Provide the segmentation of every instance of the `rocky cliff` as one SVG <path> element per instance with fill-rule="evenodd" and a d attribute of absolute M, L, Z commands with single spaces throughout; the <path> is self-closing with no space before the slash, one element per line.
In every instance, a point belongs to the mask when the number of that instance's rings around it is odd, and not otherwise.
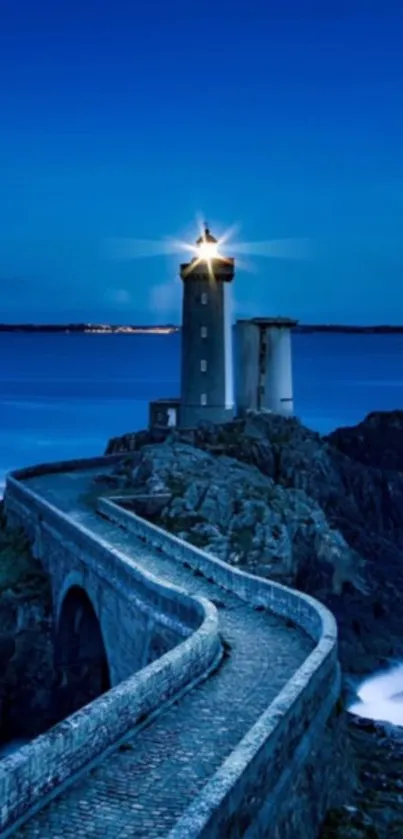
<path fill-rule="evenodd" d="M 51 604 L 51 593 L 48 579 L 37 562 L 33 559 L 24 536 L 21 532 L 7 530 L 0 509 L 0 743 L 17 738 L 28 739 L 44 731 L 53 720 L 52 702 L 54 682 Z"/>
<path fill-rule="evenodd" d="M 357 426 L 339 428 L 328 436 L 327 440 L 335 447 L 345 454 L 364 465 L 390 471 L 403 471 L 403 411 L 396 411 L 386 412 L 372 412 L 361 422 Z"/>
<path fill-rule="evenodd" d="M 364 433 L 375 436 L 374 425 L 382 429 L 376 446 L 372 443 L 376 463 L 363 462 L 366 444 L 356 444 L 360 458 L 355 459 L 354 429 L 340 430 L 326 439 L 306 428 L 296 420 L 261 413 L 220 427 L 203 427 L 192 433 L 173 432 L 163 444 L 157 444 L 145 431 L 110 441 L 108 452 L 127 451 L 132 453 L 114 477 L 113 484 L 120 489 L 171 494 L 159 515 L 163 525 L 228 561 L 260 574 L 269 576 L 313 594 L 327 604 L 337 617 L 341 640 L 341 658 L 345 670 L 354 675 L 371 672 L 403 655 L 403 636 L 398 605 L 403 587 L 403 563 L 399 560 L 403 542 L 403 473 L 379 467 L 387 455 L 380 456 L 385 426 L 392 428 L 393 443 L 403 462 L 403 414 L 395 413 L 386 415 L 371 415 L 357 429 L 357 439 L 361 440 Z"/>

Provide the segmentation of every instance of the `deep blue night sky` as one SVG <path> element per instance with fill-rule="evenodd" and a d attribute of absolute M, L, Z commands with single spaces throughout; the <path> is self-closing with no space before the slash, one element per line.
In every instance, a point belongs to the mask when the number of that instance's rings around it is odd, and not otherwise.
<path fill-rule="evenodd" d="M 254 272 L 238 271 L 234 288 L 237 314 L 286 314 L 307 321 L 382 322 L 403 323 L 403 53 L 403 5 L 385 0 L 312 0 L 239 0 L 196 3 L 191 0 L 150 0 L 143 2 L 88 0 L 2 0 L 0 31 L 0 244 L 1 320 L 104 319 L 125 322 L 178 320 L 179 283 L 173 282 L 179 257 L 165 256 L 127 261 L 112 259 L 106 243 L 115 236 L 154 239 L 191 234 L 199 212 L 219 231 L 240 221 L 239 240 L 250 241 L 299 237 L 310 239 L 308 259 L 267 259 L 250 257 Z"/>

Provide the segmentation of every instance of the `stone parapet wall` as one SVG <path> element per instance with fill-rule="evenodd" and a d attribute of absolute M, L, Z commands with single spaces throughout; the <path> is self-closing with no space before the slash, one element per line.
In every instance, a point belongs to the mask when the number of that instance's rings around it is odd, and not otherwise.
<path fill-rule="evenodd" d="M 170 839 L 216 839 L 225 835 L 234 839 L 313 839 L 337 784 L 337 772 L 333 772 L 332 751 L 337 745 L 337 712 L 335 708 L 340 689 L 336 624 L 330 612 L 311 597 L 236 569 L 128 511 L 109 499 L 99 499 L 99 512 L 151 547 L 192 568 L 257 609 L 267 608 L 304 629 L 316 643 L 313 651 L 195 799 L 171 832 Z M 118 589 L 135 591 L 139 608 L 155 610 L 162 620 L 176 620 L 189 627 L 188 637 L 173 649 L 29 745 L 0 763 L 0 832 L 24 815 L 46 796 L 124 736 L 130 728 L 168 699 L 204 676 L 218 663 L 221 653 L 216 609 L 202 598 L 193 598 L 128 564 L 124 556 L 20 484 L 18 479 L 64 471 L 105 466 L 122 458 L 118 456 L 45 466 L 20 471 L 8 480 L 5 508 L 11 524 L 23 525 L 41 556 L 41 539 L 63 542 L 81 561 L 94 562 L 106 581 L 112 577 Z"/>
<path fill-rule="evenodd" d="M 202 618 L 202 611 L 196 600 L 174 588 L 162 583 L 132 563 L 129 564 L 123 555 L 68 516 L 37 495 L 13 476 L 8 476 L 5 500 L 5 512 L 9 525 L 16 527 L 22 527 L 30 539 L 34 555 L 42 561 L 47 571 L 47 557 L 41 544 L 44 534 L 48 534 L 68 547 L 77 558 L 85 562 L 86 567 L 107 583 L 113 580 L 113 588 L 127 598 L 129 593 L 137 595 L 138 608 L 146 612 L 151 608 L 163 623 L 172 623 L 178 631 L 184 634 L 184 628 L 195 629 Z"/>
<path fill-rule="evenodd" d="M 128 456 L 127 452 L 116 453 L 88 458 L 75 459 L 64 461 L 56 461 L 49 463 L 44 463 L 15 470 L 7 476 L 7 481 L 13 478 L 17 480 L 27 480 L 30 478 L 45 475 L 55 474 L 66 471 L 70 472 L 96 468 L 97 466 L 105 468 L 111 465 L 116 464 L 123 459 Z"/>
<path fill-rule="evenodd" d="M 37 556 L 43 560 L 41 542 L 46 539 L 46 546 L 61 544 L 80 560 L 86 558 L 88 564 L 97 563 L 97 572 L 113 578 L 114 584 L 134 600 L 138 609 L 154 611 L 160 621 L 176 627 L 185 639 L 150 664 L 18 751 L 0 762 L 0 833 L 16 824 L 55 790 L 116 743 L 149 714 L 157 711 L 168 701 L 206 676 L 220 662 L 222 647 L 218 632 L 218 616 L 214 605 L 203 598 L 190 596 L 176 587 L 166 585 L 138 568 L 121 554 L 38 496 L 16 479 L 63 470 L 67 466 L 63 463 L 57 470 L 53 463 L 48 470 L 44 467 L 20 471 L 8 478 L 5 500 L 6 516 L 11 525 L 23 527 L 34 545 Z M 82 462 L 80 469 L 104 464 L 106 458 Z"/>
<path fill-rule="evenodd" d="M 206 616 L 201 626 L 192 636 L 133 676 L 13 754 L 0 762 L 0 833 L 24 816 L 50 793 L 120 740 L 132 728 L 186 686 L 196 682 L 220 660 L 220 644 L 217 633 L 217 619 L 214 608 L 211 604 L 206 610 Z"/>
<path fill-rule="evenodd" d="M 159 527 L 121 506 L 120 502 L 126 505 L 131 499 L 127 496 L 120 498 L 115 496 L 114 499 L 102 498 L 98 500 L 97 507 L 100 513 L 131 532 L 149 546 L 161 551 L 172 558 L 197 570 L 223 588 L 232 592 L 255 607 L 269 608 L 277 614 L 294 621 L 299 626 L 318 644 L 315 654 L 319 651 L 322 659 L 332 650 L 337 659 L 337 629 L 335 619 L 329 610 L 318 601 L 308 595 L 275 582 L 253 575 L 234 567 Z"/>
<path fill-rule="evenodd" d="M 278 584 L 240 571 L 119 506 L 116 499 L 99 499 L 99 511 L 122 527 L 126 528 L 150 546 L 195 569 L 224 588 L 233 592 L 256 608 L 268 608 L 304 629 L 316 643 L 315 648 L 268 709 L 251 729 L 184 814 L 170 834 L 170 839 L 217 839 L 221 836 L 280 839 L 312 838 L 330 800 L 334 799 L 334 789 L 320 787 L 320 773 L 316 772 L 316 788 L 306 780 L 313 774 L 310 756 L 325 735 L 326 727 L 331 719 L 340 691 L 340 672 L 337 657 L 337 627 L 332 614 L 321 604 L 309 596 Z M 297 833 L 293 812 L 297 806 L 301 832 Z M 321 805 L 312 808 L 311 796 L 320 798 Z M 296 801 L 295 794 L 299 788 L 306 791 Z M 325 759 L 331 761 L 331 752 Z"/>

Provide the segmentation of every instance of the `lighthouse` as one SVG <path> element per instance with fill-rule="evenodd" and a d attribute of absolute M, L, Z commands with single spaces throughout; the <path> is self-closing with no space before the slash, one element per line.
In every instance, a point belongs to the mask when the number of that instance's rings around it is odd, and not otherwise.
<path fill-rule="evenodd" d="M 298 321 L 287 317 L 259 317 L 238 320 L 235 327 L 236 365 L 236 409 L 234 397 L 234 372 L 232 352 L 232 335 L 231 289 L 235 271 L 235 260 L 222 253 L 223 242 L 215 238 L 206 223 L 201 235 L 192 249 L 195 255 L 189 262 L 180 265 L 180 276 L 183 282 L 181 344 L 181 379 L 180 396 L 153 400 L 149 405 L 149 426 L 157 440 L 165 439 L 171 428 L 194 429 L 202 422 L 221 424 L 246 415 L 248 411 L 267 412 L 291 417 L 294 412 L 291 333 Z"/>
<path fill-rule="evenodd" d="M 234 399 L 232 345 L 231 289 L 235 271 L 235 260 L 220 253 L 220 243 L 211 233 L 206 223 L 202 234 L 196 243 L 196 254 L 190 262 L 181 265 L 180 274 L 183 284 L 181 374 L 181 391 L 179 415 L 180 427 L 194 427 L 203 421 L 221 423 L 230 420 L 234 414 Z"/>

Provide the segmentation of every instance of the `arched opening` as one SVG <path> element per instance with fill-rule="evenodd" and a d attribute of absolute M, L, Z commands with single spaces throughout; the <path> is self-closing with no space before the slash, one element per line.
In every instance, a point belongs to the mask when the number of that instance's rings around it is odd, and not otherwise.
<path fill-rule="evenodd" d="M 64 718 L 90 702 L 110 688 L 109 670 L 106 653 L 99 622 L 89 597 L 81 587 L 75 585 L 69 589 L 62 604 L 55 644 L 55 665 L 57 676 L 57 694 L 56 701 L 59 720 Z"/>

